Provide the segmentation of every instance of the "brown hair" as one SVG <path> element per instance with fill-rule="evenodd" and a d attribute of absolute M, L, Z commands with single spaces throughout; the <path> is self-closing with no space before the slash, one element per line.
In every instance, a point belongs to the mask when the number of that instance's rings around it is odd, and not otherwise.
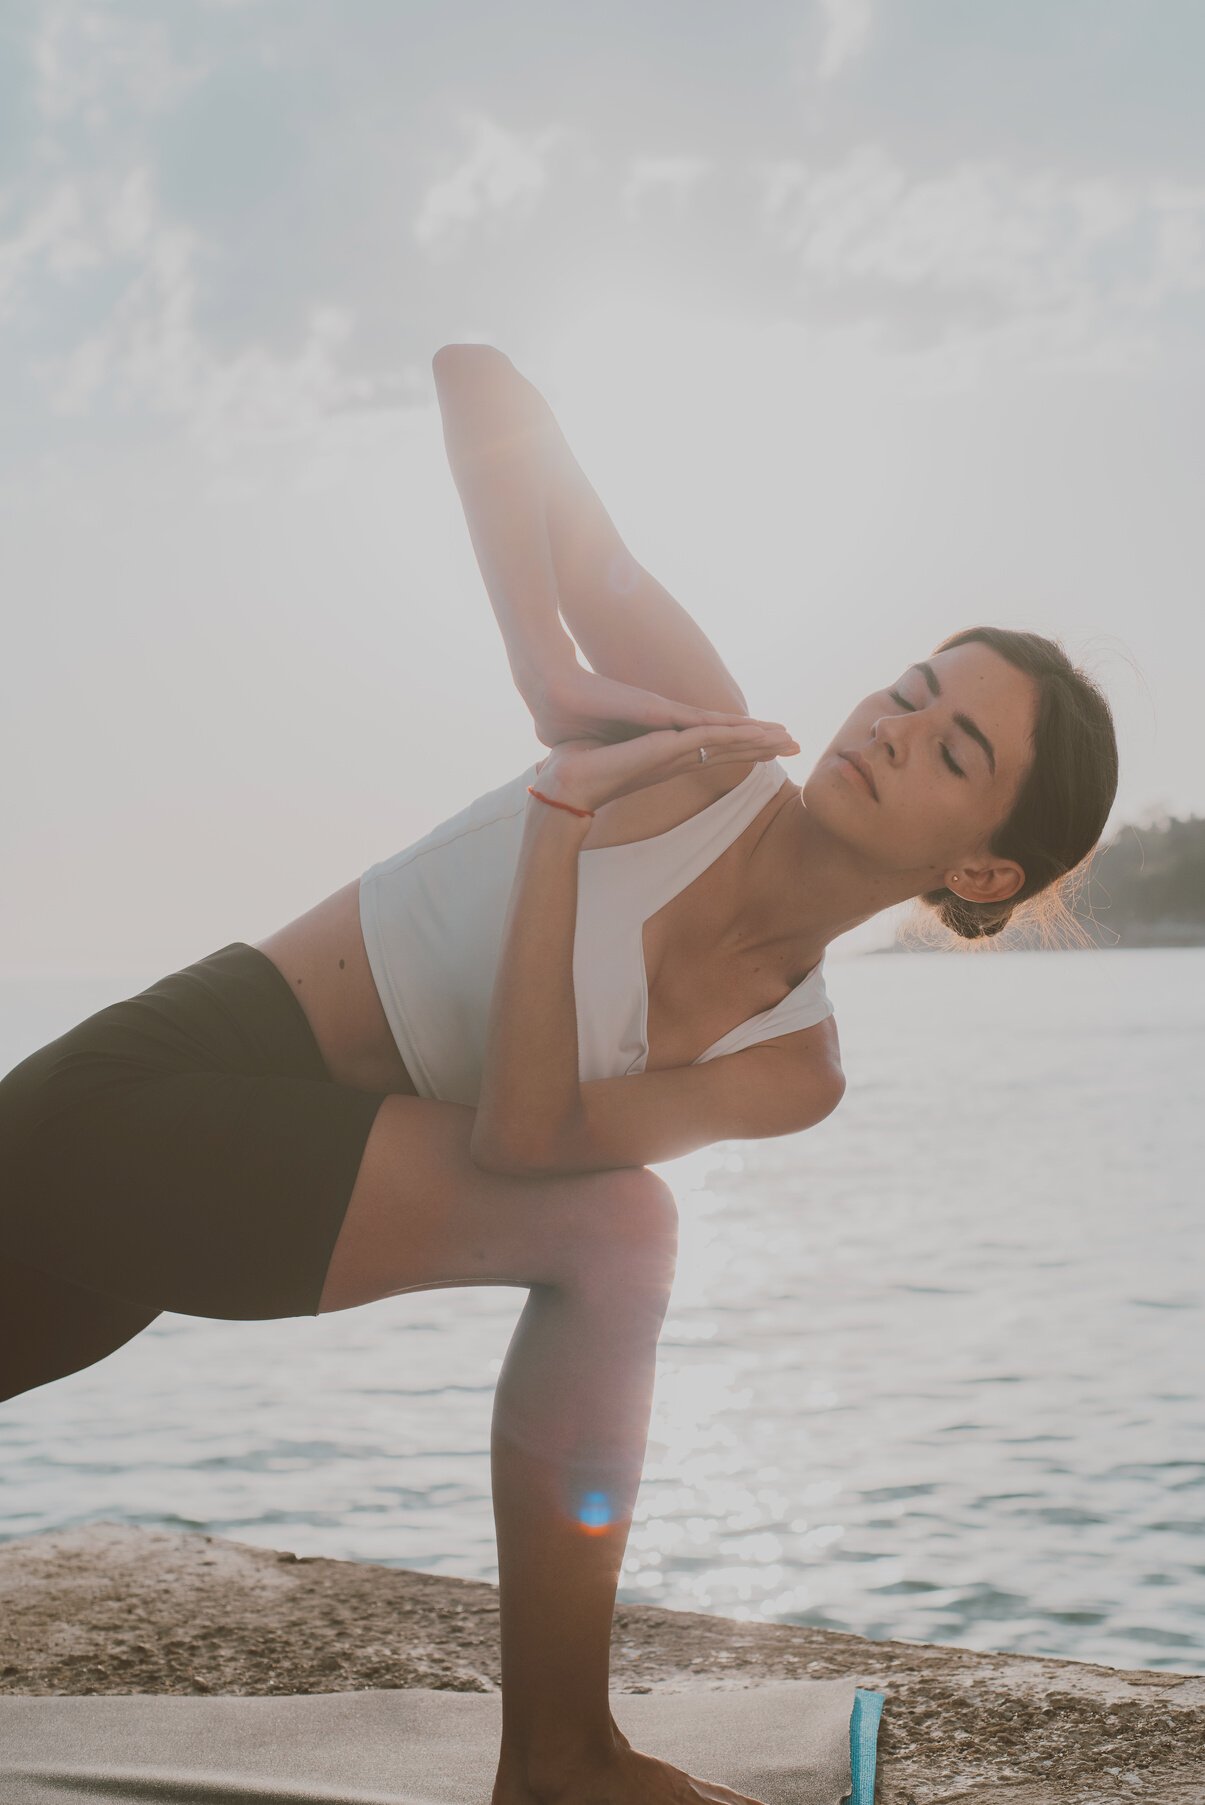
<path fill-rule="evenodd" d="M 1045 941 L 1052 941 L 1052 924 L 1073 922 L 1064 893 L 1074 888 L 1066 880 L 1094 849 L 1104 829 L 1118 786 L 1118 758 L 1114 722 L 1108 701 L 1092 678 L 1072 664 L 1060 642 L 1032 633 L 980 626 L 949 636 L 934 649 L 936 653 L 974 642 L 984 643 L 1037 682 L 1038 710 L 1032 737 L 1033 758 L 1010 813 L 989 841 L 989 850 L 1000 857 L 1015 860 L 1025 872 L 1025 882 L 1014 896 L 1000 903 L 968 903 L 944 886 L 920 896 L 954 934 L 968 941 L 998 935 L 1011 921 L 1014 910 L 1042 895 L 1044 903 L 1024 912 L 1026 926 L 1036 922 Z"/>

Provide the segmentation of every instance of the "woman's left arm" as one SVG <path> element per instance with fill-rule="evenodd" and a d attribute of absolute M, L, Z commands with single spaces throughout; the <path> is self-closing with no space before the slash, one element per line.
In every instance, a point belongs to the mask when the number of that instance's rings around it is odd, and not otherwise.
<path fill-rule="evenodd" d="M 547 1158 L 572 1130 L 581 1107 L 573 957 L 576 924 L 578 855 L 590 820 L 529 797 L 519 857 L 505 921 L 490 1008 L 482 1083 L 469 1148 L 476 1163 L 493 1171 L 528 1171 Z"/>
<path fill-rule="evenodd" d="M 579 1074 L 577 1019 L 573 972 L 580 850 L 589 828 L 589 816 L 576 813 L 692 770 L 705 737 L 715 763 L 769 759 L 799 749 L 784 728 L 748 723 L 687 730 L 664 730 L 606 746 L 580 741 L 561 742 L 543 762 L 536 788 L 554 799 L 553 805 L 530 797 L 504 924 L 489 1013 L 482 1079 L 470 1144 L 473 1160 L 488 1169 L 519 1174 L 554 1169 L 572 1150 L 590 1146 L 591 1136 Z M 598 1166 L 629 1163 L 615 1156 L 617 1141 L 606 1131 L 607 1150 Z M 632 1164 L 644 1164 L 643 1150 L 647 1137 L 643 1132 Z M 683 1105 L 670 1097 L 663 1103 L 680 1114 Z"/>
<path fill-rule="evenodd" d="M 588 822 L 531 798 L 492 997 L 481 1089 L 470 1140 L 471 1157 L 484 1169 L 521 1178 L 632 1167 L 675 1158 L 722 1139 L 767 1137 L 799 1132 L 823 1120 L 839 1104 L 845 1085 L 833 1019 L 700 1065 L 637 1075 L 580 1083 L 573 975 L 578 855 Z"/>

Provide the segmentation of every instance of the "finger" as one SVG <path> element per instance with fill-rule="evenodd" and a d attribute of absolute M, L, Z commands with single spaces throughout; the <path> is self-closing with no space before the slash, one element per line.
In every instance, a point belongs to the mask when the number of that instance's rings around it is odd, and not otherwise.
<path fill-rule="evenodd" d="M 692 712 L 691 719 L 693 724 L 739 724 L 754 721 L 760 724 L 766 724 L 761 717 L 755 717 L 747 713 L 736 713 L 699 709 Z"/>
<path fill-rule="evenodd" d="M 772 741 L 796 744 L 793 737 L 784 726 L 778 723 L 743 723 L 739 724 L 719 724 L 691 728 L 682 731 L 679 737 L 686 750 L 706 746 L 709 751 L 726 749 L 733 746 L 765 745 Z"/>
<path fill-rule="evenodd" d="M 696 721 L 668 722 L 664 720 L 647 724 L 632 724 L 628 722 L 607 722 L 607 738 L 614 740 L 646 736 L 660 732 L 672 732 L 679 740 L 702 728 L 708 728 L 708 736 L 714 737 L 715 729 L 735 727 L 747 733 L 752 732 L 772 731 L 790 736 L 787 729 L 780 723 L 764 722 L 748 717 L 724 717 L 712 722 L 700 722 Z M 597 726 L 592 730 L 601 735 L 603 729 Z"/>
<path fill-rule="evenodd" d="M 709 725 L 762 726 L 783 727 L 781 723 L 747 715 L 726 714 L 715 711 L 700 711 L 695 712 L 688 721 L 681 723 L 687 726 Z"/>
<path fill-rule="evenodd" d="M 694 770 L 705 764 L 710 767 L 719 764 L 750 762 L 768 762 L 778 758 L 794 757 L 801 751 L 797 743 L 791 739 L 758 737 L 718 746 L 710 742 L 703 747 L 685 751 L 674 761 L 675 769 L 682 772 Z M 706 758 L 700 756 L 701 750 L 706 752 Z"/>
<path fill-rule="evenodd" d="M 717 708 L 701 708 L 694 711 L 693 726 L 704 727 L 713 724 L 718 727 L 729 726 L 746 726 L 750 722 L 759 727 L 783 727 L 781 720 L 770 720 L 764 715 L 730 715 Z"/>
<path fill-rule="evenodd" d="M 761 725 L 782 725 L 745 713 L 705 709 L 675 702 L 670 699 L 657 696 L 652 692 L 642 692 L 647 701 L 643 704 L 633 704 L 631 718 L 644 720 L 664 726 L 670 725 L 681 728 L 709 724 L 724 725 L 729 724 L 740 725 L 752 722 Z"/>
<path fill-rule="evenodd" d="M 675 769 L 681 773 L 696 771 L 705 766 L 709 769 L 719 765 L 759 762 L 771 762 L 778 759 L 797 756 L 798 748 L 785 745 L 772 745 L 768 747 L 759 745 L 755 748 L 731 748 L 719 753 L 710 752 L 705 760 L 698 759 L 697 754 L 685 760 Z"/>
<path fill-rule="evenodd" d="M 628 741 L 618 771 L 629 765 L 633 773 L 660 768 L 659 780 L 665 776 L 683 774 L 704 763 L 758 761 L 794 755 L 800 748 L 784 728 L 726 724 L 685 728 L 651 730 Z M 699 748 L 706 748 L 707 760 L 699 760 Z M 620 747 L 611 746 L 611 757 L 619 755 Z"/>

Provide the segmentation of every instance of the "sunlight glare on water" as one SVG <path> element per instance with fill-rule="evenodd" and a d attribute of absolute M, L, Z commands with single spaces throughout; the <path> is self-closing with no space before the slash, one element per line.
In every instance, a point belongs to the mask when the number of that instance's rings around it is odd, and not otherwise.
<path fill-rule="evenodd" d="M 1196 1075 L 1205 1067 L 1205 950 L 1031 955 L 867 957 L 828 965 L 849 1084 L 841 1109 L 806 1135 L 712 1148 L 662 1169 L 680 1201 L 682 1259 L 661 1343 L 648 1457 L 623 1571 L 620 1598 L 750 1619 L 807 1622 L 875 1636 L 1070 1656 L 1122 1666 L 1205 1672 L 1205 1304 L 1199 1195 L 1205 1136 Z M 496 1580 L 488 1449 L 492 1391 L 523 1292 L 486 1289 L 412 1294 L 326 1318 L 244 1324 L 168 1315 L 102 1364 L 0 1407 L 2 1537 L 101 1518 L 208 1531 L 267 1546 Z M 5 1015 L 8 1064 L 107 998 L 28 993 Z"/>

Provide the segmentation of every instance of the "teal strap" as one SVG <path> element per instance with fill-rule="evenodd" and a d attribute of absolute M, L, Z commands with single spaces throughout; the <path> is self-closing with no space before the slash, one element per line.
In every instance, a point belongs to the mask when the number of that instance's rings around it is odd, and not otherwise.
<path fill-rule="evenodd" d="M 857 1688 L 850 1723 L 850 1748 L 852 1783 L 849 1805 L 873 1805 L 876 1763 L 877 1732 L 885 1700 L 883 1692 Z"/>

